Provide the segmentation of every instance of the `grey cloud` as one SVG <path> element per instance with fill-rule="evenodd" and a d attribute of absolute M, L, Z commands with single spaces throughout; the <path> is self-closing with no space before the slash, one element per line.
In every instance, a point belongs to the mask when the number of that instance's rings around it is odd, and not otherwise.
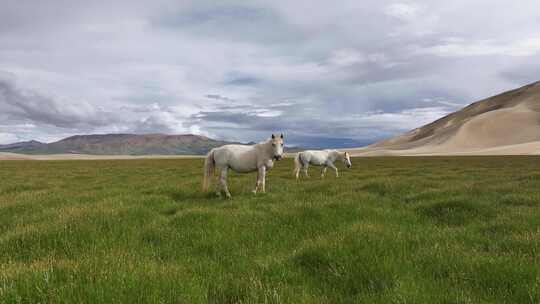
<path fill-rule="evenodd" d="M 231 133 L 246 133 L 256 138 L 275 132 L 283 132 L 287 133 L 288 142 L 294 145 L 315 146 L 316 139 L 319 138 L 319 147 L 350 147 L 356 144 L 368 144 L 394 134 L 406 131 L 419 124 L 429 122 L 449 112 L 454 105 L 445 105 L 429 108 L 419 108 L 395 113 L 381 112 L 372 112 L 348 117 L 329 115 L 320 115 L 312 116 L 306 115 L 305 105 L 292 103 L 279 106 L 282 111 L 269 116 L 261 115 L 261 110 L 251 106 L 233 108 L 225 107 L 220 107 L 218 111 L 201 112 L 194 116 L 185 124 L 195 123 L 208 129 L 222 137 L 230 137 Z"/>
<path fill-rule="evenodd" d="M 502 71 L 501 72 L 501 76 L 513 82 L 521 83 L 525 84 L 526 83 L 530 83 L 535 82 L 540 80 L 540 73 L 539 75 L 540 67 L 540 62 L 536 63 L 522 64 L 516 66 L 510 67 Z"/>
<path fill-rule="evenodd" d="M 318 137 L 323 144 L 348 145 L 367 142 L 405 131 L 478 99 L 537 80 L 538 60 L 538 18 L 540 6 L 532 0 L 510 3 L 484 0 L 443 2 L 439 1 L 341 1 L 339 5 L 325 1 L 204 1 L 54 1 L 40 2 L 7 0 L 0 11 L 0 69 L 15 74 L 17 81 L 0 82 L 0 118 L 4 125 L 34 124 L 37 128 L 12 128 L 19 138 L 47 138 L 73 133 L 108 132 L 204 132 L 221 138 L 247 141 L 266 137 L 270 131 L 285 131 L 290 140 L 313 146 Z M 489 5 L 491 14 L 478 13 Z M 8 127 L 3 127 L 0 132 L 10 134 Z"/>
<path fill-rule="evenodd" d="M 40 94 L 31 90 L 23 90 L 10 81 L 0 79 L 0 106 L 8 116 L 33 122 L 42 123 L 58 127 L 67 128 L 83 128 L 104 126 L 110 123 L 109 118 L 110 114 L 95 108 L 89 104 L 81 104 L 59 101 L 51 97 Z"/>
<path fill-rule="evenodd" d="M 162 133 L 169 134 L 174 133 L 173 127 L 172 129 L 170 124 L 163 120 L 158 116 L 150 116 L 138 122 L 137 122 L 131 130 L 136 133 Z"/>
<path fill-rule="evenodd" d="M 204 3 L 204 1 L 195 5 L 189 5 L 176 11 L 166 13 L 158 18 L 152 20 L 152 25 L 158 28 L 164 28 L 170 30 L 188 30 L 190 34 L 199 35 L 203 35 L 217 39 L 229 41 L 241 41 L 265 43 L 269 44 L 282 43 L 285 41 L 291 42 L 303 38 L 301 33 L 285 19 L 276 10 L 271 7 L 245 3 L 241 4 L 237 3 L 220 3 L 212 2 Z"/>
<path fill-rule="evenodd" d="M 218 94 L 209 94 L 205 95 L 206 98 L 218 100 L 228 102 L 236 101 L 234 99 L 226 97 L 227 96 L 222 96 Z"/>
<path fill-rule="evenodd" d="M 252 86 L 260 84 L 262 80 L 256 77 L 252 76 L 242 75 L 237 75 L 239 76 L 235 76 L 227 77 L 227 78 L 223 83 L 224 85 L 245 86 Z"/>
<path fill-rule="evenodd" d="M 190 9 L 186 12 L 183 12 L 176 15 L 172 15 L 159 21 L 159 24 L 173 27 L 180 26 L 195 26 L 214 22 L 218 23 L 233 22 L 240 20 L 243 22 L 250 22 L 270 18 L 270 14 L 262 8 L 234 5 L 223 6 L 223 5 L 216 4 L 214 5 L 200 8 L 196 7 Z"/>

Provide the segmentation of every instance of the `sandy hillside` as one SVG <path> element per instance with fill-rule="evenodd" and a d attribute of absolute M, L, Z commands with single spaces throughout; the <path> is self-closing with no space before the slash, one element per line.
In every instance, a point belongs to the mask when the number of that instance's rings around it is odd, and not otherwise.
<path fill-rule="evenodd" d="M 350 150 L 357 155 L 443 155 L 447 154 L 468 155 L 523 154 L 540 154 L 540 82 L 539 82 L 476 102 L 460 110 L 424 126 L 413 130 L 400 136 L 379 142 L 365 148 Z"/>

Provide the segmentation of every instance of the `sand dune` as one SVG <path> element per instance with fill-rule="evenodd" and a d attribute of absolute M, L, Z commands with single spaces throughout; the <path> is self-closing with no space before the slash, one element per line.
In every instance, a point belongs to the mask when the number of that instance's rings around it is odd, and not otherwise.
<path fill-rule="evenodd" d="M 434 122 L 396 137 L 376 143 L 366 148 L 349 150 L 354 154 L 359 155 L 484 155 L 511 154 L 539 154 L 540 132 L 540 81 L 472 104 L 458 111 L 448 115 Z"/>
<path fill-rule="evenodd" d="M 540 155 L 540 141 L 526 143 L 513 145 L 508 145 L 489 148 L 475 148 L 451 151 L 436 147 L 423 147 L 411 149 L 400 150 L 363 148 L 353 149 L 346 149 L 354 156 L 434 156 L 442 156 L 446 155 L 451 156 L 457 156 L 461 155 L 465 156 L 482 155 Z"/>

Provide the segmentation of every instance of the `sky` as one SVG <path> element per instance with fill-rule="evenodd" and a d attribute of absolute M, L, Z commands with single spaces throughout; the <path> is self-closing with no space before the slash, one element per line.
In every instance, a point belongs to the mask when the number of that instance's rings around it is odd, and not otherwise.
<path fill-rule="evenodd" d="M 482 98 L 540 80 L 540 6 L 536 0 L 374 1 L 370 0 L 338 1 L 177 1 L 67 1 L 0 0 L 0 144 L 34 139 L 48 143 L 74 134 L 135 133 L 198 134 L 218 139 L 247 142 L 264 140 L 272 133 L 284 133 L 287 145 L 318 147 L 341 147 L 362 146 L 421 126 Z"/>

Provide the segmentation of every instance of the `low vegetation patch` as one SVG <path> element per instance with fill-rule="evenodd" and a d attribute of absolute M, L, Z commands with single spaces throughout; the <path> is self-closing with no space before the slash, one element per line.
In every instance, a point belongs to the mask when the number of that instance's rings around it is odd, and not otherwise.
<path fill-rule="evenodd" d="M 0 161 L 0 303 L 540 303 L 540 157 L 388 157 L 384 158 L 356 158 L 350 171 L 339 165 L 341 176 L 337 179 L 331 174 L 321 181 L 314 169 L 310 179 L 294 180 L 292 159 L 279 161 L 267 177 L 267 194 L 252 195 L 255 174 L 229 174 L 229 187 L 234 199 L 228 200 L 200 191 L 203 159 L 183 159 L 92 161 Z"/>

